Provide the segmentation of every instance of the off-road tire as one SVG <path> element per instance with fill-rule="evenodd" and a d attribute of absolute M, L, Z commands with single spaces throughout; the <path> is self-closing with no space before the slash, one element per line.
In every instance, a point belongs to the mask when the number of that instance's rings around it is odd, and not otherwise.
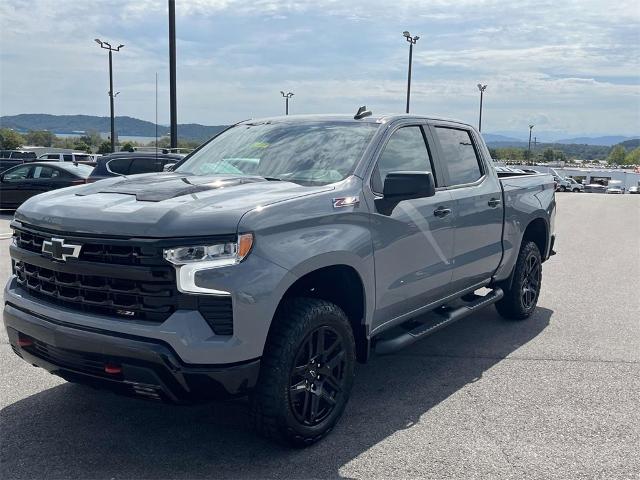
<path fill-rule="evenodd" d="M 271 439 L 297 447 L 308 446 L 320 440 L 330 432 L 343 413 L 352 387 L 356 360 L 354 336 L 348 318 L 340 308 L 331 302 L 312 298 L 293 298 L 280 307 L 267 339 L 261 363 L 260 375 L 255 389 L 250 398 L 250 415 L 251 423 L 259 434 Z M 338 372 L 341 373 L 342 388 L 335 392 L 335 404 L 318 424 L 306 424 L 299 417 L 300 403 L 296 403 L 298 397 L 291 393 L 292 387 L 291 383 L 295 377 L 294 369 L 298 370 L 301 352 L 306 354 L 316 332 L 329 332 L 329 338 L 340 338 L 344 352 Z M 301 392 L 305 400 L 310 392 Z M 329 368 L 329 362 L 322 367 Z M 306 403 L 302 412 L 307 411 Z M 329 406 L 325 403 L 327 411 Z"/>
<path fill-rule="evenodd" d="M 542 278 L 542 264 L 540 251 L 535 243 L 531 241 L 523 241 L 515 267 L 513 279 L 511 286 L 503 285 L 504 296 L 500 301 L 496 302 L 495 306 L 499 314 L 503 317 L 510 320 L 523 320 L 529 317 L 535 310 L 539 296 Z M 531 273 L 529 269 L 531 262 L 535 263 L 537 270 L 536 278 L 538 282 L 532 282 Z M 536 283 L 533 299 L 530 292 L 525 293 L 525 288 L 530 288 Z"/>

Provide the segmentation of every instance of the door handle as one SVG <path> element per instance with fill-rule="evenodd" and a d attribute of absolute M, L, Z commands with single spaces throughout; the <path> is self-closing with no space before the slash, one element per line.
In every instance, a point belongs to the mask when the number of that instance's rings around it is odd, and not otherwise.
<path fill-rule="evenodd" d="M 434 215 L 437 217 L 441 218 L 445 217 L 451 213 L 451 209 L 441 206 L 434 210 Z"/>
<path fill-rule="evenodd" d="M 493 208 L 495 208 L 499 205 L 501 204 L 501 200 L 496 198 L 492 198 L 488 201 L 488 205 Z"/>

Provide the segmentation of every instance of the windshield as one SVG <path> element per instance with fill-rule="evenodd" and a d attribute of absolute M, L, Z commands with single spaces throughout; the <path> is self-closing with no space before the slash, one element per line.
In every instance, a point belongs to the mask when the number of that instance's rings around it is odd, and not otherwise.
<path fill-rule="evenodd" d="M 346 178 L 352 171 L 379 125 L 372 123 L 311 121 L 295 123 L 291 122 L 273 123 L 243 124 L 235 126 L 219 135 L 194 154 L 184 163 L 175 171 L 197 175 L 227 174 L 234 175 L 258 175 L 269 179 L 290 181 L 304 185 L 323 185 L 340 181 Z"/>

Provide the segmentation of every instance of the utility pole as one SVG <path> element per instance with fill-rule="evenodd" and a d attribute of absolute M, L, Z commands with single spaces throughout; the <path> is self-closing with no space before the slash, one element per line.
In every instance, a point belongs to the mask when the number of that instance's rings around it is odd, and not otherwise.
<path fill-rule="evenodd" d="M 99 44 L 100 48 L 108 50 L 109 68 L 109 79 L 110 85 L 108 94 L 110 98 L 110 118 L 111 140 L 111 151 L 115 153 L 115 125 L 114 102 L 114 97 L 121 92 L 113 93 L 113 75 L 112 52 L 118 52 L 124 45 L 120 45 L 117 47 L 112 47 L 110 43 L 102 41 L 96 37 L 95 42 Z"/>
<path fill-rule="evenodd" d="M 286 95 L 284 91 L 280 91 L 281 95 L 285 98 L 285 114 L 288 115 L 289 115 L 289 100 L 293 95 L 294 97 L 294 93 L 290 92 L 286 93 Z"/>
<path fill-rule="evenodd" d="M 176 39 L 175 16 L 175 0 L 168 0 L 169 14 L 169 45 L 170 67 L 170 146 L 173 150 L 177 148 L 177 104 L 176 81 Z"/>
<path fill-rule="evenodd" d="M 481 85 L 480 82 L 477 86 L 480 92 L 480 100 L 479 121 L 479 127 L 478 129 L 481 133 L 482 119 L 483 97 L 484 92 L 487 87 L 487 85 Z"/>
<path fill-rule="evenodd" d="M 417 36 L 412 37 L 408 31 L 404 31 L 403 35 L 408 43 L 410 44 L 409 53 L 408 76 L 407 90 L 406 109 L 406 113 L 409 113 L 410 109 L 410 92 L 411 88 L 412 66 L 412 55 L 413 47 L 417 41 L 421 37 Z"/>

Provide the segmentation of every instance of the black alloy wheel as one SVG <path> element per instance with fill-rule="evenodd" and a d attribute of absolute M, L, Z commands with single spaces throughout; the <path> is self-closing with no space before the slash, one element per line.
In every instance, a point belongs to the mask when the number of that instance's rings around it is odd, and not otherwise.
<path fill-rule="evenodd" d="M 539 294 L 541 281 L 541 265 L 539 256 L 531 252 L 526 260 L 525 266 L 524 277 L 521 290 L 522 298 L 522 303 L 525 310 L 530 310 L 535 306 Z"/>
<path fill-rule="evenodd" d="M 341 337 L 331 326 L 321 326 L 310 333 L 300 346 L 290 373 L 289 388 L 289 400 L 292 411 L 296 419 L 302 424 L 308 426 L 315 426 L 325 420 L 332 412 L 340 398 L 344 389 L 345 371 L 345 348 Z"/>

